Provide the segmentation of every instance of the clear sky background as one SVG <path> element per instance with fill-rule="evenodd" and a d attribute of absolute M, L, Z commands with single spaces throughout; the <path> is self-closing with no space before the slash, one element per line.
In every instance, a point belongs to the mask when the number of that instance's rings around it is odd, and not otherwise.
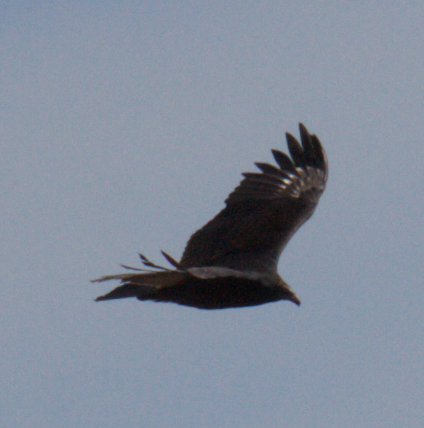
<path fill-rule="evenodd" d="M 0 304 L 0 426 L 11 428 L 79 427 L 332 428 L 420 428 L 424 426 L 424 221 L 424 6 L 422 1 L 262 1 L 167 2 L 157 1 L 0 2 L 0 146 L 0 267 L 1 271 Z M 90 279 L 123 271 L 117 264 L 140 265 L 137 251 L 162 264 L 161 248 L 178 260 L 190 235 L 224 207 L 223 201 L 240 180 L 242 171 L 256 171 L 253 161 L 272 162 L 271 147 L 286 151 L 285 131 L 298 135 L 299 120 L 320 137 L 326 149 L 330 165 L 329 184 L 313 217 L 293 238 L 280 260 L 279 271 L 303 302 L 300 308 L 287 301 L 252 308 L 206 311 L 174 305 L 128 300 L 96 303 L 92 300 L 117 284 L 90 284 Z"/>

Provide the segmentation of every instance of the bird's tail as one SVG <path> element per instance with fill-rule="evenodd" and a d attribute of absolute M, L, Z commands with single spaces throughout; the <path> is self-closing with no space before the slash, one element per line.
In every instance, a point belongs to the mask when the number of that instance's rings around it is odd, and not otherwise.
<path fill-rule="evenodd" d="M 179 282 L 186 277 L 187 273 L 179 271 L 162 271 L 164 272 L 131 273 L 106 276 L 93 280 L 92 282 L 100 282 L 117 279 L 117 280 L 121 280 L 122 284 L 107 294 L 99 297 L 95 300 L 98 301 L 131 297 L 136 297 L 140 300 L 146 300 L 152 297 L 152 296 L 157 289 L 175 284 Z"/>
<path fill-rule="evenodd" d="M 136 297 L 140 300 L 146 300 L 152 298 L 156 290 L 160 288 L 173 285 L 184 279 L 187 275 L 187 271 L 178 269 L 180 267 L 178 263 L 167 254 L 163 253 L 167 260 L 177 268 L 176 270 L 171 270 L 155 264 L 150 261 L 140 253 L 139 255 L 144 265 L 150 268 L 157 269 L 156 271 L 135 268 L 123 265 L 124 268 L 139 272 L 137 273 L 128 273 L 105 276 L 98 278 L 90 282 L 102 282 L 110 280 L 120 280 L 122 284 L 107 294 L 99 297 L 95 300 L 98 301 L 131 297 Z"/>

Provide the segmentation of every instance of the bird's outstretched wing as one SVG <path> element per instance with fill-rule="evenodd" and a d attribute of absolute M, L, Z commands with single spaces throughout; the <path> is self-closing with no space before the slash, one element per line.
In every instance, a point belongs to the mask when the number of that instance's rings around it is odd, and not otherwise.
<path fill-rule="evenodd" d="M 186 268 L 204 266 L 221 266 L 245 271 L 276 272 L 279 257 L 285 246 L 296 231 L 313 213 L 319 198 L 325 189 L 328 173 L 327 159 L 323 148 L 316 135 L 310 135 L 306 128 L 300 123 L 301 145 L 291 134 L 286 134 L 288 146 L 291 157 L 277 150 L 271 150 L 279 167 L 264 163 L 255 163 L 262 172 L 256 173 L 243 173 L 244 178 L 226 200 L 226 207 L 201 229 L 194 233 L 187 243 L 180 265 Z"/>

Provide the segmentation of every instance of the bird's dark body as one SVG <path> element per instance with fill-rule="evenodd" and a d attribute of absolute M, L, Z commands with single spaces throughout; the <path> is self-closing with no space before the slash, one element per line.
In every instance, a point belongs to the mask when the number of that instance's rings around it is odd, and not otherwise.
<path fill-rule="evenodd" d="M 309 134 L 304 126 L 300 125 L 302 146 L 288 133 L 287 140 L 292 159 L 283 153 L 273 149 L 279 168 L 269 164 L 257 163 L 261 173 L 244 173 L 245 178 L 228 197 L 224 209 L 189 239 L 180 262 L 176 262 L 169 255 L 163 254 L 176 269 L 172 270 L 157 266 L 141 255 L 144 265 L 158 270 L 106 276 L 94 281 L 119 279 L 123 284 L 96 300 L 105 300 L 129 297 L 136 297 L 140 300 L 171 302 L 203 309 L 219 309 L 237 307 L 253 306 L 280 300 L 289 300 L 300 305 L 296 295 L 277 273 L 278 260 L 287 243 L 300 226 L 311 217 L 324 190 L 328 172 L 328 167 L 325 153 L 317 137 Z"/>
<path fill-rule="evenodd" d="M 190 277 L 172 286 L 172 288 L 164 287 L 158 290 L 154 295 L 152 300 L 177 303 L 183 305 L 205 309 L 219 309 L 240 307 L 253 306 L 280 300 L 280 295 L 276 293 L 276 289 L 270 286 L 265 286 L 259 281 L 250 280 L 243 278 L 229 277 L 225 277 L 210 279 L 201 279 Z M 142 297 L 138 300 L 151 300 Z"/>

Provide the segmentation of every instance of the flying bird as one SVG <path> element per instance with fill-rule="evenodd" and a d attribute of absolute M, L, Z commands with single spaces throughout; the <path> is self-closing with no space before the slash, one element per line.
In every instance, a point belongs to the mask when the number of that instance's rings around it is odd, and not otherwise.
<path fill-rule="evenodd" d="M 150 269 L 139 269 L 121 265 L 133 272 L 100 277 L 92 282 L 120 280 L 122 284 L 106 295 L 98 297 L 96 301 L 133 297 L 160 302 L 170 302 L 203 309 L 218 309 L 253 306 L 281 300 L 288 300 L 300 306 L 300 300 L 277 272 L 277 263 L 282 252 L 292 236 L 312 215 L 325 188 L 328 175 L 328 166 L 325 152 L 318 138 L 308 132 L 304 125 L 299 124 L 301 144 L 290 134 L 285 134 L 291 158 L 279 150 L 271 150 L 278 167 L 265 163 L 255 163 L 260 171 L 243 173 L 244 178 L 225 201 L 226 207 L 203 227 L 193 234 L 186 245 L 182 258 L 179 263 L 163 251 L 163 255 L 174 268 L 170 269 L 154 264 L 140 253 L 143 264 Z"/>

